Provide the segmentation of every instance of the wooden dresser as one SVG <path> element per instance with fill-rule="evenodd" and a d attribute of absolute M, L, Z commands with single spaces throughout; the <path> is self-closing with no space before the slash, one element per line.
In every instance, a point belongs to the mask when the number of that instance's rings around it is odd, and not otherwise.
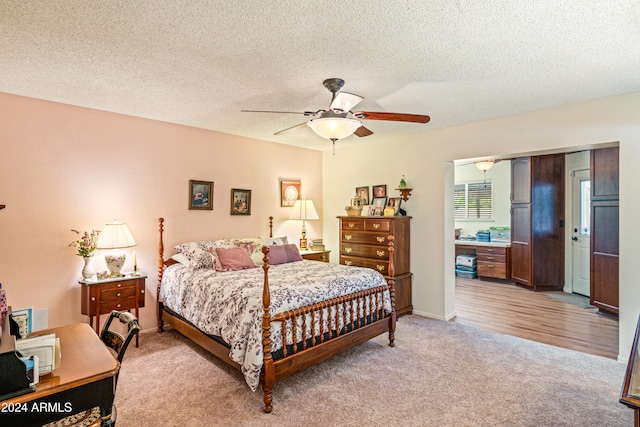
<path fill-rule="evenodd" d="M 395 286 L 395 306 L 397 315 L 408 314 L 412 313 L 412 274 L 410 270 L 410 223 L 411 217 L 404 216 L 390 217 L 373 217 L 339 216 L 340 226 L 340 264 L 372 268 L 378 270 L 388 279 L 393 279 Z M 393 258 L 390 258 L 388 249 L 389 241 L 389 236 L 393 236 L 394 247 Z M 389 267 L 391 260 L 393 264 L 392 276 L 389 275 Z"/>

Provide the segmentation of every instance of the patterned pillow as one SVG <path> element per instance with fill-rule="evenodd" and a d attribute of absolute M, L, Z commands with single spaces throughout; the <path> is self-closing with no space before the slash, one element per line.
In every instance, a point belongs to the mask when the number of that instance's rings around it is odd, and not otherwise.
<path fill-rule="evenodd" d="M 185 256 L 189 262 L 190 266 L 195 269 L 209 268 L 213 268 L 213 263 L 211 257 L 207 251 L 202 249 L 198 242 L 189 242 L 178 245 L 173 248 Z"/>
<path fill-rule="evenodd" d="M 261 266 L 263 262 L 262 260 L 264 255 L 262 253 L 262 247 L 264 246 L 264 242 L 262 238 L 258 237 L 259 238 L 249 238 L 235 239 L 231 242 L 237 247 L 241 247 L 245 248 L 248 252 L 255 266 Z"/>

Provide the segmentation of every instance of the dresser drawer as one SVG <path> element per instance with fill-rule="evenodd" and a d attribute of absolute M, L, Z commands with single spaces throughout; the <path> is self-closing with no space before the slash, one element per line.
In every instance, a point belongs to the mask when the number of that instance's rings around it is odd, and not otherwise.
<path fill-rule="evenodd" d="M 506 264 L 504 263 L 500 263 L 486 262 L 478 261 L 477 266 L 477 272 L 478 276 L 483 277 L 489 277 L 501 279 L 507 279 Z"/>
<path fill-rule="evenodd" d="M 362 267 L 371 268 L 378 271 L 384 275 L 388 274 L 389 261 L 385 260 L 380 260 L 348 256 L 341 256 L 341 264 L 349 266 L 355 266 Z"/>
<path fill-rule="evenodd" d="M 353 244 L 343 243 L 341 246 L 341 254 L 348 256 L 356 256 L 376 259 L 389 260 L 389 252 L 386 247 L 358 244 Z"/>
<path fill-rule="evenodd" d="M 364 231 L 390 231 L 390 221 L 382 219 L 365 219 L 364 224 Z"/>
<path fill-rule="evenodd" d="M 481 261 L 485 261 L 493 263 L 506 263 L 506 255 L 487 254 L 485 253 L 477 253 L 477 261 L 479 262 Z"/>
<path fill-rule="evenodd" d="M 364 229 L 364 220 L 344 219 L 342 219 L 342 226 L 343 230 L 359 231 L 363 231 Z"/>
<path fill-rule="evenodd" d="M 503 247 L 495 247 L 477 246 L 476 249 L 478 256 L 481 254 L 489 254 L 506 255 L 507 251 L 507 248 Z"/>
<path fill-rule="evenodd" d="M 375 245 L 379 245 L 388 246 L 389 243 L 388 238 L 388 233 L 380 232 L 374 232 L 342 231 L 341 236 L 341 243 L 355 243 Z"/>

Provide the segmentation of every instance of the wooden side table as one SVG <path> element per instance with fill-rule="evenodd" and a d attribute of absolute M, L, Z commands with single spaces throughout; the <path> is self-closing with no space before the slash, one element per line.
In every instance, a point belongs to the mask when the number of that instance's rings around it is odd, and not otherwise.
<path fill-rule="evenodd" d="M 89 323 L 93 328 L 93 318 L 96 317 L 95 331 L 100 336 L 100 315 L 109 313 L 113 310 L 123 311 L 135 309 L 135 314 L 139 319 L 139 308 L 145 306 L 145 280 L 147 276 L 144 272 L 137 275 L 126 275 L 122 277 L 102 279 L 85 279 L 78 281 L 82 285 L 81 292 L 81 313 L 89 316 Z M 137 334 L 136 336 L 136 348 L 139 344 Z"/>
<path fill-rule="evenodd" d="M 309 250 L 307 251 L 300 251 L 302 258 L 306 260 L 311 260 L 324 262 L 329 263 L 330 261 L 330 250 L 318 251 Z"/>

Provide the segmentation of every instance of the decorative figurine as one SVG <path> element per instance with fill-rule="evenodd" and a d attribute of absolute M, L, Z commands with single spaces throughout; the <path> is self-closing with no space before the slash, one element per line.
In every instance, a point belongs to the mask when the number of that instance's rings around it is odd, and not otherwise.
<path fill-rule="evenodd" d="M 407 184 L 404 176 L 403 174 L 399 184 L 398 188 L 401 189 L 407 188 Z"/>

